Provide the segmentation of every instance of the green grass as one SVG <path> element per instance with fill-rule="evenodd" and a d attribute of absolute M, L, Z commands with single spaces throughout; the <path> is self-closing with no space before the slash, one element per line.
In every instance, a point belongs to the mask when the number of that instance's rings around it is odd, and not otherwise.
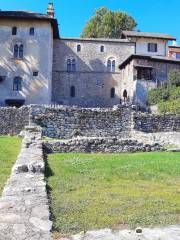
<path fill-rule="evenodd" d="M 55 154 L 49 155 L 48 163 L 46 171 L 49 191 L 51 199 L 51 205 L 54 221 L 54 230 L 64 234 L 70 234 L 88 230 L 105 228 L 108 227 L 116 229 L 127 227 L 134 228 L 138 226 L 143 226 L 166 225 L 180 223 L 180 153 L 136 153 L 134 154 Z"/>
<path fill-rule="evenodd" d="M 16 137 L 12 137 L 0 136 L 0 195 L 6 182 L 11 172 L 12 167 L 16 160 L 18 154 L 20 150 L 21 140 L 20 138 Z"/>

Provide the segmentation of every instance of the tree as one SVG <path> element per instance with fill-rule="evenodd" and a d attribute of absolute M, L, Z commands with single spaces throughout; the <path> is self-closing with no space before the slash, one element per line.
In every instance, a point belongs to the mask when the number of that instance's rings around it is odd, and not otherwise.
<path fill-rule="evenodd" d="M 168 75 L 169 84 L 173 86 L 180 87 L 180 71 L 175 69 L 173 70 L 171 70 Z"/>
<path fill-rule="evenodd" d="M 91 17 L 90 19 L 85 26 L 81 34 L 82 39 L 83 38 L 120 38 L 123 30 L 133 30 L 137 25 L 137 24 L 133 18 L 127 14 L 123 12 L 118 11 L 116 12 L 111 11 L 104 7 L 101 8 L 96 11 L 96 12 L 95 16 Z"/>

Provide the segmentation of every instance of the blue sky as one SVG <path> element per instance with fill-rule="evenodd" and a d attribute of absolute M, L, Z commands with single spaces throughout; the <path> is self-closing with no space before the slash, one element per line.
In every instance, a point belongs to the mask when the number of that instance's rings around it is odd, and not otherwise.
<path fill-rule="evenodd" d="M 180 0 L 53 0 L 55 7 L 56 11 L 56 16 L 59 20 L 61 36 L 74 37 L 78 37 L 81 32 L 83 27 L 87 21 L 94 13 L 96 9 L 100 7 L 105 6 L 112 10 L 121 10 L 128 13 L 134 17 L 138 24 L 137 29 L 143 31 L 158 32 L 162 32 L 171 34 L 178 38 L 180 44 Z M 3 10 L 31 10 L 39 12 L 45 12 L 47 5 L 49 1 L 47 0 L 0 0 L 0 8 Z"/>

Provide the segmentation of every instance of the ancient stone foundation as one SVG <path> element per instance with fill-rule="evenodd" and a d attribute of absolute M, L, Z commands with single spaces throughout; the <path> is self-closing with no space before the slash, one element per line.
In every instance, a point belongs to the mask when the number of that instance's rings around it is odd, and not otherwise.
<path fill-rule="evenodd" d="M 41 131 L 39 131 L 34 127 L 26 127 L 25 137 L 22 144 L 22 149 L 20 154 L 14 166 L 9 180 L 8 181 L 0 199 L 0 240 L 50 240 L 51 236 L 50 232 L 52 225 L 51 221 L 49 220 L 50 216 L 49 209 L 49 204 L 46 191 L 46 184 L 44 178 L 44 174 L 45 164 L 43 159 L 43 155 L 41 137 Z"/>
<path fill-rule="evenodd" d="M 111 153 L 132 152 L 137 152 L 141 151 L 143 152 L 158 151 L 162 151 L 163 147 L 157 143 L 145 144 L 142 142 L 136 140 L 130 139 L 107 138 L 73 138 L 75 139 L 64 140 L 48 141 L 44 141 L 43 144 L 45 152 L 50 153 L 59 153 L 76 152 L 93 153 L 102 152 Z"/>

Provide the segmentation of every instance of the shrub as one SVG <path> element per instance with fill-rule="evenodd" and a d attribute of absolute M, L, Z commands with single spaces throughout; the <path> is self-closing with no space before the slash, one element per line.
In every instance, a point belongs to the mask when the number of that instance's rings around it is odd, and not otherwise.
<path fill-rule="evenodd" d="M 175 69 L 173 70 L 171 70 L 168 75 L 169 83 L 171 85 L 175 85 L 176 87 L 180 86 L 180 71 Z"/>
<path fill-rule="evenodd" d="M 169 92 L 167 88 L 161 87 L 162 88 L 152 89 L 150 90 L 148 94 L 148 103 L 151 105 L 155 105 L 159 102 L 161 101 L 165 101 L 169 99 Z"/>
<path fill-rule="evenodd" d="M 180 87 L 171 87 L 170 92 L 170 100 L 173 100 L 180 99 Z"/>
<path fill-rule="evenodd" d="M 162 101 L 158 103 L 158 111 L 161 113 L 165 114 L 167 113 L 180 114 L 180 99 L 176 100 L 172 100 L 163 102 Z"/>

